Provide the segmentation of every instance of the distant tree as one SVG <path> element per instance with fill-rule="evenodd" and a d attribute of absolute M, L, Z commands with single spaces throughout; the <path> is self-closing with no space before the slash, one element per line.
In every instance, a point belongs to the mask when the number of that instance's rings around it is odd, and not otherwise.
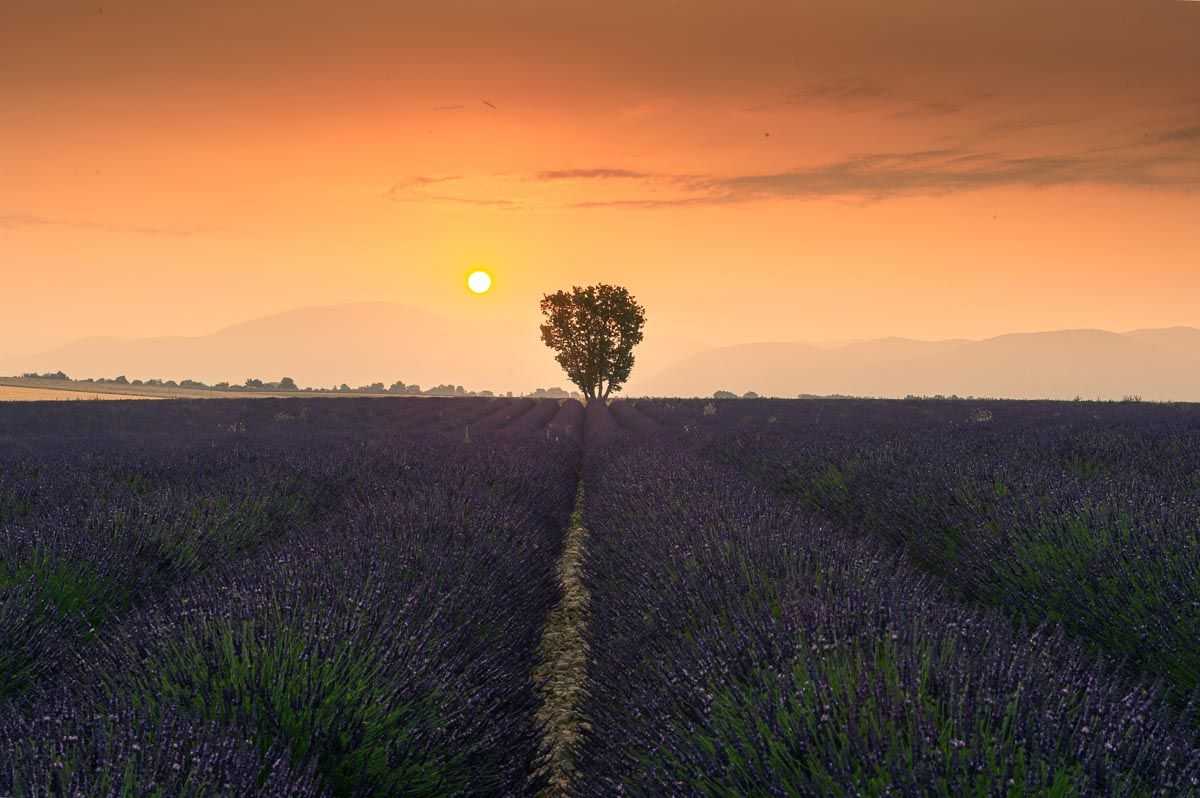
<path fill-rule="evenodd" d="M 716 390 L 713 395 L 713 399 L 736 399 L 738 398 L 737 394 L 726 390 Z"/>
<path fill-rule="evenodd" d="M 130 384 L 134 386 L 139 386 L 143 385 L 143 381 L 139 379 L 133 379 Z"/>
<path fill-rule="evenodd" d="M 247 378 L 243 386 L 248 389 L 261 389 L 265 387 L 263 382 L 261 379 L 253 378 Z"/>
<path fill-rule="evenodd" d="M 293 379 L 293 378 L 285 376 L 279 381 L 279 389 L 285 391 L 297 391 L 298 387 Z"/>
<path fill-rule="evenodd" d="M 556 399 L 567 399 L 570 395 L 568 392 L 560 387 L 555 386 L 550 388 L 537 388 L 533 393 L 528 396 L 531 398 Z"/>
<path fill-rule="evenodd" d="M 214 389 L 222 390 L 226 390 L 230 388 L 230 384 L 226 381 L 222 381 L 213 385 Z"/>
<path fill-rule="evenodd" d="M 634 364 L 633 348 L 642 341 L 645 321 L 645 310 L 624 287 L 600 284 L 583 288 L 573 287 L 570 292 L 562 291 L 543 296 L 540 306 L 545 321 L 540 327 L 542 342 L 554 351 L 557 362 L 588 399 L 605 399 L 614 391 L 620 391 Z"/>
<path fill-rule="evenodd" d="M 168 380 L 164 382 L 164 386 L 169 387 L 179 387 L 177 383 L 173 380 Z"/>
<path fill-rule="evenodd" d="M 416 384 L 413 384 L 405 386 L 404 393 L 407 395 L 421 395 L 422 391 L 420 385 Z"/>
<path fill-rule="evenodd" d="M 114 378 L 112 382 L 116 384 L 127 385 L 130 383 L 125 375 L 121 375 Z"/>
<path fill-rule="evenodd" d="M 756 392 L 752 391 L 749 391 L 743 394 L 742 398 L 747 399 L 755 399 L 760 398 Z"/>
<path fill-rule="evenodd" d="M 345 383 L 342 383 L 337 389 L 338 392 L 350 392 L 351 388 Z"/>
<path fill-rule="evenodd" d="M 406 385 L 401 381 L 396 381 L 388 388 L 388 392 L 401 394 L 405 392 Z"/>
<path fill-rule="evenodd" d="M 207 389 L 208 387 L 204 382 L 190 379 L 184 379 L 179 382 L 179 386 L 183 388 L 194 389 Z"/>
<path fill-rule="evenodd" d="M 153 378 L 145 380 L 145 385 L 155 387 L 163 387 L 163 382 L 161 379 Z"/>

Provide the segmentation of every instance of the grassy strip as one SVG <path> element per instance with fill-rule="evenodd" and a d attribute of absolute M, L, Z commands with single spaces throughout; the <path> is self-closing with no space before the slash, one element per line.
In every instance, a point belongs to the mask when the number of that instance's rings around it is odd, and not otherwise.
<path fill-rule="evenodd" d="M 534 676 L 541 704 L 536 714 L 537 722 L 543 730 L 542 751 L 543 759 L 539 775 L 546 778 L 546 785 L 538 794 L 543 798 L 557 798 L 570 795 L 576 774 L 575 755 L 583 735 L 590 727 L 579 711 L 586 691 L 588 645 L 585 634 L 589 615 L 590 595 L 581 578 L 587 535 L 583 522 L 584 492 L 581 480 L 557 572 L 563 597 L 548 616 L 539 650 L 539 663 L 535 669 Z"/>

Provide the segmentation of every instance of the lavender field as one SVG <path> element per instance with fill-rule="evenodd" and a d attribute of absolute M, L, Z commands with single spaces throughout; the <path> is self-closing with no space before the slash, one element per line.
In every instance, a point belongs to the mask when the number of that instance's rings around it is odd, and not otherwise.
<path fill-rule="evenodd" d="M 0 796 L 964 796 L 1200 796 L 1200 407 L 1126 403 L 815 400 L 627 400 L 612 402 L 484 399 L 323 399 L 11 404 L 0 407 Z"/>

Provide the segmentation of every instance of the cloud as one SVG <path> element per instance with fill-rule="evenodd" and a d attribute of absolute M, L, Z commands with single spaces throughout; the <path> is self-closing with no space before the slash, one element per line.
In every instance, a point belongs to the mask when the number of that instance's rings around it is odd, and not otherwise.
<path fill-rule="evenodd" d="M 454 104 L 450 105 L 446 105 L 434 106 L 431 110 L 438 111 L 449 111 L 462 110 L 466 108 L 466 106 L 461 104 Z"/>
<path fill-rule="evenodd" d="M 403 179 L 395 182 L 383 194 L 390 199 L 404 199 L 399 195 L 425 186 L 454 181 L 461 180 L 463 176 L 455 175 L 446 176 L 416 176 Z"/>
<path fill-rule="evenodd" d="M 997 188 L 1044 188 L 1092 185 L 1132 189 L 1200 192 L 1200 152 L 1190 145 L 1200 139 L 1200 125 L 1167 130 L 1139 143 L 1045 154 L 1008 153 L 979 143 L 905 151 L 863 153 L 815 165 L 761 172 L 727 175 L 648 172 L 611 165 L 535 171 L 525 176 L 505 175 L 518 183 L 506 186 L 501 198 L 468 196 L 463 193 L 432 194 L 423 189 L 431 185 L 465 179 L 457 176 L 417 177 L 396 184 L 388 194 L 394 199 L 438 201 L 503 208 L 533 207 L 539 204 L 536 196 L 518 196 L 520 182 L 580 181 L 618 186 L 626 191 L 573 198 L 566 207 L 583 209 L 618 208 L 647 210 L 779 200 L 835 199 L 873 202 L 902 197 L 948 195 Z M 955 113 L 952 107 L 926 108 L 929 113 Z M 544 198 L 543 203 L 553 205 L 553 198 Z"/>
<path fill-rule="evenodd" d="M 382 195 L 390 201 L 400 202 L 435 201 L 484 207 L 513 208 L 519 207 L 519 202 L 505 198 L 480 198 L 449 194 L 436 194 L 425 191 L 425 187 L 465 180 L 462 175 L 447 175 L 445 176 L 416 176 L 397 181 Z"/>
<path fill-rule="evenodd" d="M 463 197 L 448 195 L 424 195 L 422 199 L 478 206 L 484 206 L 508 208 L 513 208 L 518 207 L 518 203 L 512 200 L 506 199 L 478 198 Z"/>
<path fill-rule="evenodd" d="M 608 208 L 656 209 L 674 207 L 681 207 L 720 204 L 737 201 L 729 196 L 720 196 L 712 195 L 663 199 L 627 200 L 610 200 L 584 201 L 572 203 L 569 207 L 583 209 Z"/>
<path fill-rule="evenodd" d="M 961 113 L 965 107 L 962 103 L 940 102 L 928 102 L 918 104 L 910 108 L 896 112 L 893 117 L 899 119 L 916 119 L 932 117 L 946 116 Z"/>
<path fill-rule="evenodd" d="M 1200 157 L 1181 154 L 1144 154 L 1134 151 L 1017 157 L 990 152 L 952 148 L 865 154 L 815 166 L 743 175 L 702 177 L 678 176 L 673 179 L 682 196 L 662 199 L 617 199 L 574 203 L 575 208 L 656 208 L 735 203 L 775 199 L 853 198 L 873 201 L 906 196 L 934 196 L 1005 187 L 1042 188 L 1092 184 L 1131 188 L 1200 191 Z"/>
<path fill-rule="evenodd" d="M 605 179 L 647 179 L 653 177 L 651 174 L 627 169 L 605 168 L 584 168 L 580 169 L 550 170 L 537 173 L 536 179 L 542 181 L 569 180 Z"/>
<path fill-rule="evenodd" d="M 953 151 L 943 152 L 934 151 L 918 153 L 893 153 L 861 156 L 816 167 L 719 179 L 710 182 L 710 191 L 716 196 L 747 199 L 793 197 L 851 196 L 874 200 L 907 195 L 936 195 L 1002 187 L 1045 187 L 1094 184 L 1136 188 L 1200 189 L 1200 159 L 1177 156 L 1095 156 L 1079 155 L 1012 157 L 989 153 Z"/>
<path fill-rule="evenodd" d="M 863 79 L 857 78 L 825 81 L 811 84 L 793 92 L 789 97 L 789 103 L 839 103 L 881 100 L 892 96 L 893 92 L 879 84 Z"/>
<path fill-rule="evenodd" d="M 24 213 L 0 214 L 0 229 L 29 229 L 51 227 L 58 227 L 115 234 L 128 234 L 165 237 L 190 237 L 198 234 L 202 231 L 192 229 L 145 226 L 129 226 L 106 223 L 56 218 Z"/>
<path fill-rule="evenodd" d="M 1181 143 L 1200 142 L 1200 125 L 1196 125 L 1167 132 L 1158 138 L 1159 141 L 1165 143 Z"/>

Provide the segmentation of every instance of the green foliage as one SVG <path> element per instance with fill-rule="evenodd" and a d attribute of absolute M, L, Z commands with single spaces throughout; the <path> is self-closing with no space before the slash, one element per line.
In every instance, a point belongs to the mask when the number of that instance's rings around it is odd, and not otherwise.
<path fill-rule="evenodd" d="M 93 626 L 101 624 L 115 612 L 127 606 L 130 599 L 129 592 L 113 580 L 100 574 L 88 563 L 57 560 L 46 552 L 35 551 L 31 558 L 21 563 L 0 564 L 0 590 L 26 584 L 33 586 L 45 604 L 64 616 L 81 617 Z"/>
<path fill-rule="evenodd" d="M 178 706 L 191 715 L 244 728 L 263 753 L 272 748 L 287 750 L 297 767 L 314 760 L 323 781 L 337 796 L 376 795 L 439 796 L 459 791 L 469 778 L 454 751 L 432 760 L 418 742 L 423 735 L 443 723 L 436 693 L 403 697 L 379 667 L 387 647 L 379 640 L 319 639 L 314 631 L 298 627 L 279 612 L 269 612 L 260 617 L 238 621 L 224 618 L 185 631 L 143 674 L 134 700 L 149 710 Z"/>
<path fill-rule="evenodd" d="M 750 785 L 773 783 L 787 795 L 870 796 L 917 794 L 936 796 L 1081 796 L 1085 779 L 1071 747 L 1046 748 L 1030 745 L 1020 719 L 1028 711 L 1019 692 L 1003 707 L 974 707 L 970 693 L 947 689 L 938 674 L 953 672 L 962 653 L 950 642 L 935 646 L 926 640 L 900 646 L 886 639 L 870 644 L 854 643 L 816 654 L 800 653 L 789 673 L 761 670 L 731 684 L 714 686 L 709 731 L 695 740 L 702 750 L 724 755 L 728 772 L 695 785 L 701 794 L 726 798 L 744 795 Z M 1126 773 L 1113 773 L 1113 794 L 1132 795 L 1149 794 L 1151 786 Z M 1065 710 L 1084 718 L 1088 708 L 1077 702 Z M 1030 783 L 1042 785 L 1033 793 L 1027 792 Z"/>
<path fill-rule="evenodd" d="M 61 625 L 54 634 L 63 640 L 92 638 L 99 627 L 130 605 L 131 592 L 118 581 L 100 573 L 90 563 L 58 559 L 46 551 L 34 549 L 23 561 L 0 562 L 0 603 L 1 615 L 12 615 L 14 628 L 24 629 L 30 636 L 44 634 L 46 625 L 55 620 Z M 39 649 L 27 640 L 20 640 L 0 650 L 0 699 L 10 698 L 28 688 L 39 665 Z"/>
<path fill-rule="evenodd" d="M 1035 449 L 1021 453 L 1041 471 L 977 466 L 968 457 L 931 464 L 906 460 L 903 451 L 884 442 L 817 462 L 798 457 L 777 466 L 771 477 L 778 489 L 844 526 L 868 531 L 903 548 L 914 562 L 942 579 L 962 597 L 998 607 L 1019 622 L 1035 625 L 1048 621 L 1059 623 L 1098 652 L 1123 659 L 1132 670 L 1167 679 L 1179 704 L 1186 703 L 1200 686 L 1200 575 L 1193 566 L 1200 551 L 1200 536 L 1182 533 L 1178 520 L 1160 520 L 1155 514 L 1172 512 L 1173 501 L 1140 513 L 1129 503 L 1127 482 L 1143 479 L 1165 494 L 1184 498 L 1195 484 L 1195 473 L 1184 471 L 1174 486 L 1164 472 L 1131 473 L 1120 461 L 1130 447 L 1147 444 L 1106 432 L 1071 442 L 1058 452 Z M 1171 448 L 1180 444 L 1166 440 L 1144 458 L 1148 467 L 1169 470 Z"/>
<path fill-rule="evenodd" d="M 633 348 L 642 340 L 645 321 L 645 310 L 624 287 L 600 284 L 583 288 L 573 287 L 571 292 L 561 291 L 543 297 L 540 305 L 545 321 L 540 328 L 543 343 L 556 352 L 555 359 L 588 399 L 606 399 L 614 391 L 620 391 L 634 364 Z"/>

